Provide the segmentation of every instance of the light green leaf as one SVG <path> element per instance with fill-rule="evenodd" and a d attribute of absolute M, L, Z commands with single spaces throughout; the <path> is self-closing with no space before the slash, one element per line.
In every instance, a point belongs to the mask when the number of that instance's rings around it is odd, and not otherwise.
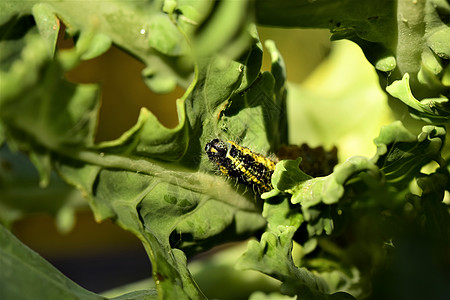
<path fill-rule="evenodd" d="M 174 77 L 168 74 L 160 74 L 159 71 L 152 66 L 145 68 L 142 72 L 142 76 L 145 82 L 150 89 L 156 93 L 164 94 L 174 90 L 177 84 L 177 82 Z"/>
<path fill-rule="evenodd" d="M 241 55 L 245 46 L 252 43 L 252 38 L 247 29 L 252 19 L 248 17 L 253 15 L 249 1 L 245 0 L 241 1 L 225 0 L 217 3 L 210 12 L 208 19 L 205 19 L 202 25 L 204 28 L 197 29 L 195 40 L 195 53 L 200 57 L 208 56 L 222 49 L 230 56 L 237 55 Z M 233 16 L 233 22 L 230 22 L 230 16 Z"/>
<path fill-rule="evenodd" d="M 272 183 L 275 189 L 282 191 L 291 191 L 299 182 L 308 180 L 312 178 L 312 177 L 306 174 L 300 170 L 299 166 L 302 160 L 300 156 L 297 160 L 284 160 L 277 164 L 274 173 L 272 177 Z"/>
<path fill-rule="evenodd" d="M 271 57 L 272 63 L 271 73 L 273 74 L 276 82 L 276 89 L 279 90 L 283 89 L 285 85 L 286 81 L 286 76 L 285 71 L 286 69 L 284 61 L 277 48 L 274 41 L 270 40 L 266 40 L 265 42 L 265 46 L 269 51 Z"/>
<path fill-rule="evenodd" d="M 186 40 L 182 33 L 178 30 L 176 26 L 167 16 L 163 15 L 159 15 L 151 19 L 148 29 L 149 29 L 149 42 L 150 46 L 163 54 L 170 56 L 178 56 L 185 55 L 189 53 L 189 48 Z"/>
<path fill-rule="evenodd" d="M 41 179 L 39 185 L 44 188 L 48 186 L 50 182 L 50 180 L 52 169 L 50 154 L 50 153 L 46 152 L 42 153 L 35 152 L 31 152 L 29 156 L 30 156 L 30 159 L 36 167 L 39 173 Z"/>
<path fill-rule="evenodd" d="M 106 35 L 101 33 L 97 33 L 93 30 L 88 30 L 80 33 L 80 35 L 77 41 L 76 46 L 77 52 L 81 54 L 81 58 L 84 60 L 89 60 L 101 55 L 105 52 L 110 48 L 112 44 L 112 40 Z"/>
<path fill-rule="evenodd" d="M 433 50 L 436 55 L 444 59 L 449 60 L 450 58 L 450 29 L 449 27 L 445 27 L 437 31 L 430 36 L 427 41 L 428 46 Z"/>
<path fill-rule="evenodd" d="M 442 84 L 445 86 L 449 87 L 450 85 L 450 65 L 447 65 L 447 68 L 446 66 L 443 72 L 444 73 L 442 79 Z"/>
<path fill-rule="evenodd" d="M 322 202 L 326 204 L 330 204 L 337 203 L 344 194 L 344 184 L 352 177 L 363 171 L 372 172 L 375 177 L 379 169 L 366 158 L 362 157 L 351 157 L 341 165 L 337 166 L 332 174 L 324 177 L 318 177 L 301 182 L 293 188 L 293 196 L 291 200 L 293 204 L 301 204 L 303 209 L 305 210 Z M 309 216 L 304 216 L 309 220 Z"/>
<path fill-rule="evenodd" d="M 444 96 L 440 98 L 427 98 L 420 101 L 415 98 L 412 93 L 410 83 L 410 76 L 406 73 L 401 80 L 394 81 L 393 83 L 386 88 L 386 91 L 394 97 L 399 99 L 413 109 L 410 113 L 415 117 L 420 118 L 429 122 L 440 123 L 448 122 L 447 121 L 450 115 L 450 111 L 447 107 L 448 103 L 448 98 Z"/>
<path fill-rule="evenodd" d="M 347 41 L 332 42 L 332 49 L 330 54 L 314 71 L 307 79 L 300 84 L 289 83 L 289 89 L 287 107 L 289 126 L 289 141 L 293 144 L 307 143 L 311 147 L 324 146 L 327 150 L 334 146 L 338 148 L 339 161 L 344 161 L 352 156 L 371 156 L 375 153 L 372 141 L 378 134 L 380 126 L 392 123 L 392 112 L 388 105 L 386 95 L 380 88 L 377 75 L 374 69 L 366 60 L 362 52 L 355 43 Z"/>
<path fill-rule="evenodd" d="M 32 10 L 33 16 L 36 22 L 39 32 L 41 36 L 45 42 L 50 56 L 53 56 L 55 52 L 56 44 L 60 27 L 60 20 L 59 20 L 50 6 L 44 3 L 40 3 L 33 6 Z"/>

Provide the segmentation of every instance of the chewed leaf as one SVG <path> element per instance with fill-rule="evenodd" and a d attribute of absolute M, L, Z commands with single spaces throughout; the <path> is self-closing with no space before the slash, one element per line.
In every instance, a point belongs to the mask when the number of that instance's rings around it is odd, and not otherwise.
<path fill-rule="evenodd" d="M 299 182 L 305 181 L 311 179 L 312 177 L 306 174 L 300 170 L 299 165 L 302 160 L 300 156 L 297 160 L 284 160 L 277 164 L 276 168 L 272 177 L 272 182 L 275 189 L 282 191 L 288 191 L 288 190 L 292 191 Z"/>
<path fill-rule="evenodd" d="M 93 84 L 77 85 L 72 84 L 62 79 L 64 72 L 65 58 L 61 57 L 54 61 L 50 61 L 45 45 L 36 34 L 31 33 L 27 35 L 28 43 L 22 50 L 19 59 L 15 60 L 9 72 L 1 72 L 2 80 L 0 86 L 3 93 L 0 103 L 0 117 L 8 124 L 25 134 L 35 135 L 37 142 L 47 147 L 54 148 L 68 146 L 75 147 L 82 144 L 93 145 L 94 131 L 96 124 L 96 117 L 99 106 L 99 87 Z M 20 97 L 21 101 L 14 101 Z"/>
<path fill-rule="evenodd" d="M 331 204 L 338 202 L 344 193 L 346 182 L 352 177 L 363 171 L 367 172 L 371 172 L 375 175 L 379 172 L 377 167 L 366 158 L 362 157 L 352 157 L 335 168 L 333 173 L 327 176 L 312 178 L 301 171 L 298 167 L 300 159 L 294 161 L 288 160 L 280 162 L 277 166 L 273 177 L 274 187 L 282 191 L 287 192 L 293 195 L 291 200 L 293 204 L 301 204 L 305 210 L 309 207 L 316 205 L 320 203 Z"/>
<path fill-rule="evenodd" d="M 204 2 L 181 5 L 169 0 L 161 9 L 159 4 L 126 3 L 111 0 L 106 7 L 103 3 L 73 3 L 64 1 L 21 7 L 21 14 L 29 14 L 32 8 L 39 27 L 39 33 L 32 18 L 22 20 L 26 26 L 18 28 L 5 20 L 5 28 L 15 35 L 1 35 L 1 42 L 7 45 L 8 55 L 2 57 L 2 72 L 0 108 L 1 126 L 18 148 L 32 153 L 43 175 L 43 182 L 47 184 L 51 165 L 68 182 L 81 190 L 88 200 L 97 221 L 112 219 L 123 228 L 135 234 L 143 243 L 152 262 L 152 268 L 159 299 L 200 299 L 205 298 L 187 270 L 187 257 L 225 242 L 245 239 L 266 227 L 266 221 L 261 215 L 261 204 L 250 191 L 244 191 L 215 173 L 203 150 L 206 143 L 217 136 L 240 141 L 249 147 L 268 152 L 286 141 L 285 86 L 285 72 L 281 57 L 274 45 L 271 50 L 274 74 L 269 72 L 261 73 L 262 49 L 255 28 L 245 14 L 252 7 L 243 2 L 226 1 L 216 7 Z M 148 109 L 142 109 L 136 124 L 116 140 L 95 144 L 95 138 L 100 91 L 99 86 L 91 84 L 75 85 L 64 81 L 65 73 L 85 59 L 93 58 L 108 49 L 112 42 L 147 64 L 144 74 L 149 85 L 159 92 L 166 92 L 178 84 L 187 91 L 177 102 L 179 125 L 166 129 Z M 58 21 L 63 20 L 67 34 L 75 37 L 75 48 L 58 51 L 53 59 L 49 54 L 55 38 L 46 31 Z M 233 29 L 222 25 L 228 23 L 230 11 L 243 22 L 234 22 Z M 203 52 L 190 53 L 197 45 L 204 46 Z M 14 3 L 8 10 L 14 22 Z M 191 27 L 203 22 L 201 31 Z M 216 33 L 218 28 L 225 36 Z M 206 15 L 197 15 L 200 10 Z M 21 42 L 12 42 L 13 37 Z"/>
<path fill-rule="evenodd" d="M 184 105 L 184 101 L 178 100 L 177 104 L 179 119 L 179 124 L 174 128 L 168 128 L 162 125 L 156 117 L 149 111 L 145 108 L 142 108 L 137 122 L 133 127 L 124 133 L 116 140 L 101 143 L 95 146 L 100 151 L 111 153 L 132 153 L 139 156 L 155 158 L 167 161 L 177 161 L 184 155 L 189 141 L 189 136 Z"/>
<path fill-rule="evenodd" d="M 62 177 L 80 189 L 88 199 L 98 222 L 111 217 L 121 226 L 137 235 L 143 242 L 152 260 L 155 277 L 158 281 L 157 287 L 161 296 L 201 298 L 201 293 L 186 272 L 186 254 L 173 248 L 181 248 L 191 255 L 225 241 L 245 238 L 264 227 L 267 222 L 260 216 L 260 208 L 249 193 L 244 195 L 231 184 L 213 173 L 205 173 L 212 168 L 203 153 L 204 144 L 217 134 L 228 134 L 234 138 L 246 136 L 246 141 L 261 148 L 271 149 L 268 139 L 251 139 L 260 136 L 262 132 L 269 132 L 274 144 L 282 142 L 278 129 L 282 118 L 284 94 L 274 87 L 274 77 L 268 72 L 260 75 L 262 48 L 258 41 L 237 61 L 221 55 L 201 59 L 191 86 L 177 104 L 180 123 L 174 128 L 165 128 L 150 111 L 143 109 L 136 125 L 116 140 L 98 144 L 94 143 L 98 106 L 98 87 L 93 85 L 73 85 L 62 80 L 65 71 L 78 63 L 84 54 L 93 55 L 109 42 L 99 32 L 84 30 L 80 35 L 76 49 L 66 50 L 51 60 L 43 43 L 35 31 L 26 35 L 28 40 L 18 57 L 10 64 L 4 85 L 6 92 L 0 103 L 2 122 L 12 136 L 29 151 L 40 148 L 53 161 L 42 166 L 43 173 L 48 174 L 48 166 L 54 164 Z M 34 89 L 33 93 L 19 88 L 18 82 L 24 87 Z M 228 100 L 230 109 L 222 112 Z M 34 143 L 23 142 L 24 137 Z M 271 122 L 267 122 L 266 116 L 271 116 Z"/>

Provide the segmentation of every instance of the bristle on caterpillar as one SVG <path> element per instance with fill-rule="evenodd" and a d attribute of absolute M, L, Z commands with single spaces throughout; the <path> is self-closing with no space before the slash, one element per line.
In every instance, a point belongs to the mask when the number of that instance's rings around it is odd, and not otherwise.
<path fill-rule="evenodd" d="M 275 169 L 275 162 L 272 160 L 260 154 L 253 152 L 249 149 L 238 145 L 231 141 L 224 141 L 217 139 L 213 139 L 205 145 L 205 150 L 209 160 L 217 164 L 221 173 L 230 178 L 236 178 L 238 182 L 252 187 L 260 193 L 266 192 L 272 190 L 271 177 Z"/>

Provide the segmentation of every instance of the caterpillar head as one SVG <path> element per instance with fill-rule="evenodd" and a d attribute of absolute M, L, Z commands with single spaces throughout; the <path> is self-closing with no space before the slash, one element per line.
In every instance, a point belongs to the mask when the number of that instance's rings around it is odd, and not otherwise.
<path fill-rule="evenodd" d="M 229 150 L 229 144 L 226 143 L 218 139 L 214 139 L 207 143 L 205 147 L 205 151 L 210 161 L 217 163 L 221 163 L 226 157 Z"/>

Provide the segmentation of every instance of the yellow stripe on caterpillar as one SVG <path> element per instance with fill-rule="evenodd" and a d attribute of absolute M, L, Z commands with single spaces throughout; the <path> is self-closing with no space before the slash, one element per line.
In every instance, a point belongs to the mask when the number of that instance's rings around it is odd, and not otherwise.
<path fill-rule="evenodd" d="M 219 139 L 214 139 L 206 144 L 205 151 L 210 161 L 214 162 L 219 166 L 219 170 L 227 177 L 236 178 L 238 182 L 251 186 L 260 193 L 266 192 L 272 190 L 271 177 L 275 169 L 275 162 L 268 158 L 260 154 L 256 153 L 245 147 L 240 146 L 231 141 L 225 142 Z"/>

